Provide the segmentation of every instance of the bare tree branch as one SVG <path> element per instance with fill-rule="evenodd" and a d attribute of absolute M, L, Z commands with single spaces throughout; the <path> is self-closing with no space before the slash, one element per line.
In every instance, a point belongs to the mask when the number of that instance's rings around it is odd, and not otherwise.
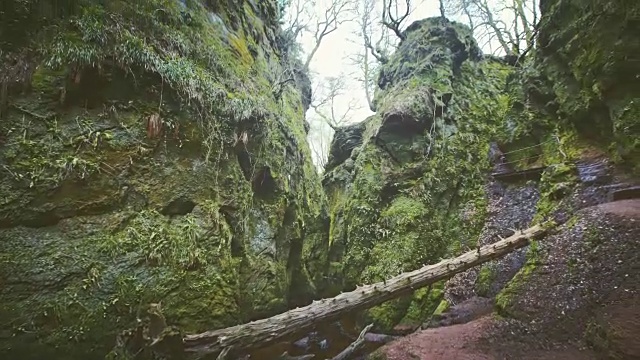
<path fill-rule="evenodd" d="M 530 48 L 534 40 L 534 26 L 537 22 L 538 13 L 537 8 L 538 4 L 536 0 L 442 0 L 440 4 L 444 4 L 445 13 L 452 15 L 460 15 L 466 17 L 470 26 L 479 42 L 487 40 L 483 45 L 493 52 L 492 47 L 497 44 L 499 48 L 495 51 L 505 55 L 520 56 L 523 48 Z"/>
<path fill-rule="evenodd" d="M 293 70 L 290 66 L 284 66 L 282 70 L 275 75 L 275 79 L 272 83 L 272 87 L 271 89 L 272 93 L 277 100 L 281 99 L 281 97 L 287 83 L 295 83 L 295 78 Z"/>
<path fill-rule="evenodd" d="M 360 51 L 350 56 L 351 64 L 357 66 L 359 70 L 359 74 L 356 79 L 363 85 L 367 102 L 370 110 L 375 111 L 373 103 L 373 95 L 376 85 L 375 78 L 377 74 L 378 67 L 388 62 L 389 55 L 392 47 L 390 32 L 388 28 L 382 25 L 382 15 L 378 11 L 376 0 L 361 0 L 356 10 L 357 40 L 353 41 L 356 45 L 360 47 Z"/>
<path fill-rule="evenodd" d="M 328 7 L 325 9 L 323 17 L 318 19 L 316 22 L 315 28 L 313 36 L 314 40 L 314 46 L 307 56 L 304 66 L 305 69 L 309 69 L 310 64 L 325 37 L 337 30 L 340 25 L 351 20 L 350 16 L 355 9 L 355 3 L 351 0 L 332 0 Z"/>
<path fill-rule="evenodd" d="M 289 5 L 288 10 L 284 19 L 286 25 L 285 32 L 290 34 L 294 40 L 297 39 L 302 32 L 308 29 L 311 19 L 308 9 L 305 5 L 307 1 L 301 0 L 293 0 Z"/>
<path fill-rule="evenodd" d="M 354 20 L 350 17 L 354 14 L 356 0 L 328 0 L 328 2 L 322 2 L 320 6 L 327 4 L 325 8 L 319 8 L 317 1 L 293 0 L 289 3 L 282 21 L 284 26 L 284 32 L 294 41 L 296 41 L 305 34 L 309 34 L 313 39 L 313 45 L 303 62 L 303 69 L 308 70 L 311 62 L 321 45 L 324 39 L 330 34 L 337 30 L 339 26 L 349 21 Z"/>
<path fill-rule="evenodd" d="M 353 112 L 360 109 L 358 102 L 353 98 L 346 102 L 340 101 L 344 99 L 348 91 L 347 85 L 345 80 L 346 76 L 341 75 L 339 76 L 325 78 L 320 85 L 316 86 L 313 92 L 313 99 L 310 107 L 313 109 L 313 113 L 310 117 L 313 130 L 310 134 L 309 141 L 315 156 L 316 164 L 319 168 L 324 168 L 328 159 L 330 145 L 334 132 L 351 121 Z"/>
<path fill-rule="evenodd" d="M 314 157 L 316 167 L 318 168 L 319 172 L 324 169 L 328 160 L 328 156 L 331 138 L 330 140 L 331 135 L 324 131 L 320 128 L 321 129 L 314 129 L 313 136 L 310 135 L 309 144 Z"/>
<path fill-rule="evenodd" d="M 366 341 L 365 336 L 370 330 L 374 324 L 369 324 L 362 330 L 357 339 L 341 352 L 330 360 L 345 360 L 350 358 L 353 354 L 355 352 L 360 349 L 364 345 Z"/>
<path fill-rule="evenodd" d="M 356 9 L 357 18 L 356 22 L 358 23 L 360 34 L 364 43 L 365 51 L 368 51 L 376 60 L 382 64 L 386 63 L 388 60 L 388 47 L 389 43 L 387 33 L 384 31 L 379 31 L 380 37 L 375 44 L 371 41 L 374 34 L 373 25 L 375 21 L 375 0 L 363 0 L 360 7 Z"/>
<path fill-rule="evenodd" d="M 339 76 L 337 77 L 330 77 L 325 79 L 323 89 L 321 90 L 317 89 L 311 107 L 318 116 L 322 119 L 334 130 L 348 122 L 351 113 L 359 108 L 354 98 L 348 102 L 344 111 L 339 111 L 337 100 L 343 96 L 346 92 L 347 88 L 345 80 L 345 76 Z"/>
<path fill-rule="evenodd" d="M 405 7 L 404 12 L 401 11 L 397 0 L 383 0 L 382 3 L 383 7 L 382 24 L 395 33 L 399 39 L 404 40 L 405 37 L 401 30 L 402 23 L 409 15 L 411 11 L 411 0 L 405 0 Z"/>

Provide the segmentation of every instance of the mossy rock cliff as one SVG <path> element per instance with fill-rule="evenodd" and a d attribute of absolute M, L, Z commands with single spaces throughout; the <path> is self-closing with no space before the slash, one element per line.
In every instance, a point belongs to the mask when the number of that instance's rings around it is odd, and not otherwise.
<path fill-rule="evenodd" d="M 146 319 L 148 304 L 160 302 L 168 323 L 189 332 L 228 326 L 275 313 L 307 301 L 315 293 L 306 268 L 322 268 L 312 259 L 320 259 L 325 201 L 306 141 L 304 113 L 308 104 L 308 79 L 297 69 L 297 84 L 277 82 L 284 69 L 298 66 L 279 30 L 276 1 L 207 1 L 185 0 L 100 1 L 14 1 L 3 2 L 1 17 L 0 116 L 0 312 L 0 357 L 28 359 L 54 358 L 65 359 L 103 357 L 113 345 L 116 333 Z"/>
<path fill-rule="evenodd" d="M 429 18 L 412 24 L 406 31 L 406 37 L 394 55 L 381 71 L 378 90 L 376 94 L 377 114 L 366 120 L 360 128 L 349 127 L 339 131 L 334 140 L 329 162 L 333 167 L 326 172 L 323 182 L 329 200 L 330 216 L 329 254 L 333 275 L 343 278 L 343 288 L 350 289 L 358 284 L 379 281 L 473 247 L 484 220 L 485 200 L 483 194 L 484 175 L 489 168 L 488 155 L 490 140 L 501 135 L 512 103 L 506 89 L 508 76 L 514 69 L 501 61 L 483 58 L 470 30 L 463 25 L 438 18 Z M 420 293 L 373 308 L 369 314 L 380 327 L 388 329 L 401 321 L 416 323 L 431 315 L 442 299 L 441 285 L 427 293 Z M 340 146 L 334 142 L 349 140 L 348 146 Z"/>
<path fill-rule="evenodd" d="M 553 134 L 557 135 L 557 150 L 544 146 L 534 152 L 534 160 L 548 166 L 543 173 L 538 186 L 541 192 L 541 198 L 537 205 L 537 220 L 557 212 L 571 213 L 577 211 L 569 196 L 576 192 L 579 178 L 575 160 L 582 158 L 591 159 L 603 157 L 613 159 L 619 174 L 633 182 L 638 178 L 640 166 L 640 81 L 640 40 L 634 31 L 640 23 L 640 2 L 627 0 L 613 1 L 546 0 L 540 3 L 541 16 L 537 49 L 517 75 L 522 85 L 517 86 L 518 98 L 527 101 L 518 107 L 520 111 L 515 120 L 511 146 L 523 146 L 532 141 L 538 143 Z M 518 301 L 532 303 L 547 314 L 534 314 L 544 320 L 553 308 L 549 304 L 537 305 L 531 294 L 540 293 L 534 287 L 543 288 L 544 281 L 537 284 L 529 278 L 543 272 L 559 279 L 586 273 L 576 265 L 576 259 L 567 260 L 567 267 L 556 273 L 539 269 L 540 265 L 550 267 L 548 259 L 555 251 L 562 256 L 570 252 L 564 250 L 540 251 L 538 244 L 530 247 L 526 264 L 497 298 L 498 310 L 504 315 L 522 318 L 532 316 L 523 310 L 526 306 L 514 306 L 514 297 L 519 296 Z M 562 229 L 570 235 L 559 235 L 545 241 L 543 248 L 553 248 L 555 239 L 571 239 L 570 246 L 582 246 L 587 234 L 577 236 L 572 229 L 583 221 L 584 213 L 596 213 L 596 208 L 573 215 Z M 610 260 L 593 258 L 586 261 L 591 266 L 611 266 Z M 623 201 L 601 206 L 607 210 L 626 207 Z M 607 228 L 596 224 L 605 219 L 595 217 L 586 222 L 599 229 Z M 613 257 L 625 247 L 633 242 L 617 246 L 608 254 Z M 575 287 L 562 285 L 555 288 L 564 291 Z M 588 275 L 590 281 L 596 281 L 597 276 Z M 600 233 L 591 236 L 609 238 Z M 609 284 L 612 280 L 606 280 L 598 285 Z M 595 294 L 601 296 L 604 291 L 599 289 Z M 535 153 L 546 151 L 546 157 Z M 545 293 L 548 302 L 552 294 Z M 520 157 L 532 156 L 531 152 Z M 537 319 L 538 327 L 543 322 Z"/>
<path fill-rule="evenodd" d="M 532 101 L 538 108 L 543 109 L 555 120 L 575 127 L 581 137 L 608 151 L 612 157 L 639 175 L 640 171 L 640 92 L 640 39 L 633 30 L 640 26 L 640 3 L 633 0 L 610 1 L 602 0 L 585 1 L 575 0 L 547 0 L 540 3 L 542 13 L 535 64 L 538 75 L 526 81 L 526 87 Z"/>

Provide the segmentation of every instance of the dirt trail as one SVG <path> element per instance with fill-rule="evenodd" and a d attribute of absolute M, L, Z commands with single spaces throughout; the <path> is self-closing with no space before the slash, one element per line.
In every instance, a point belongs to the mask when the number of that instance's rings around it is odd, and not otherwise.
<path fill-rule="evenodd" d="M 596 353 L 579 345 L 567 344 L 560 345 L 542 337 L 530 335 L 525 331 L 519 334 L 511 329 L 518 329 L 507 319 L 499 319 L 493 315 L 486 315 L 466 323 L 423 330 L 410 335 L 385 346 L 379 350 L 389 360 L 496 360 L 500 359 L 545 360 L 589 360 L 599 358 Z M 595 206 L 591 209 L 604 216 L 613 215 L 623 222 L 640 221 L 640 199 L 634 199 L 611 202 Z M 602 309 L 608 317 L 616 323 L 618 327 L 627 327 L 634 334 L 638 326 L 635 318 L 640 315 L 637 306 L 619 306 L 624 310 L 622 316 L 615 316 L 618 309 L 614 302 L 610 307 Z M 640 347 L 640 343 L 633 338 L 619 338 L 628 347 Z M 632 300 L 621 303 L 632 304 L 636 300 Z M 636 355 L 636 349 L 630 352 Z M 610 294 L 621 300 L 615 294 Z"/>
<path fill-rule="evenodd" d="M 510 347 L 503 343 L 498 348 L 487 344 L 483 336 L 492 332 L 498 327 L 500 321 L 492 316 L 486 316 L 468 323 L 420 331 L 395 342 L 382 349 L 386 356 L 386 360 L 495 360 L 499 359 L 546 360 L 586 360 L 597 359 L 592 352 L 569 346 L 565 348 L 555 349 L 540 349 L 532 351 L 537 344 L 527 344 L 519 342 L 513 342 Z M 510 348 L 506 353 L 504 348 Z"/>
<path fill-rule="evenodd" d="M 395 342 L 389 345 L 384 350 L 388 360 L 412 360 L 416 359 L 441 360 L 455 359 L 464 360 L 487 360 L 492 358 L 483 354 L 479 354 L 473 345 L 479 340 L 481 335 L 486 332 L 486 328 L 491 325 L 492 319 L 487 317 L 467 323 L 420 331 Z"/>

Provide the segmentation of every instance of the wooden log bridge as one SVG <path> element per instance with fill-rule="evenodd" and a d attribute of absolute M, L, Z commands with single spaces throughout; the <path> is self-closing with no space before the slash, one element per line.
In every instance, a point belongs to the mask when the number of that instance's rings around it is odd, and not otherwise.
<path fill-rule="evenodd" d="M 264 347 L 312 328 L 319 323 L 334 321 L 347 313 L 372 307 L 409 293 L 414 290 L 424 287 L 491 260 L 499 258 L 515 250 L 528 245 L 529 241 L 543 237 L 550 228 L 550 223 L 534 226 L 522 231 L 517 231 L 511 236 L 494 243 L 467 252 L 455 258 L 447 259 L 435 264 L 425 266 L 417 270 L 401 274 L 385 281 L 360 287 L 350 292 L 343 293 L 335 297 L 316 301 L 305 307 L 297 308 L 275 316 L 232 327 L 183 336 L 179 350 L 175 348 L 175 341 L 172 346 L 174 355 L 176 350 L 181 353 L 180 357 L 199 358 L 205 356 L 211 356 L 233 354 L 241 354 L 251 350 Z M 165 339 L 159 339 L 152 348 L 159 350 L 156 346 L 163 343 Z"/>

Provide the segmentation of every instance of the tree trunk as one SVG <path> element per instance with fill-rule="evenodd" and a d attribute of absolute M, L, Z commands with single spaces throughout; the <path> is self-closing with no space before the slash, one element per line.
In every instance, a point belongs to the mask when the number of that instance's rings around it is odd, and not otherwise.
<path fill-rule="evenodd" d="M 369 48 L 365 45 L 364 49 L 363 64 L 364 82 L 364 86 L 365 94 L 368 106 L 371 111 L 375 111 L 375 107 L 373 103 L 373 98 L 371 93 L 371 89 L 369 85 L 370 74 L 369 57 Z"/>
<path fill-rule="evenodd" d="M 280 340 L 312 328 L 319 323 L 333 321 L 350 312 L 369 308 L 419 289 L 491 260 L 501 257 L 528 244 L 529 240 L 543 237 L 548 227 L 537 225 L 497 242 L 468 252 L 458 257 L 444 260 L 434 265 L 428 265 L 415 271 L 404 273 L 385 281 L 360 287 L 351 292 L 343 293 L 335 297 L 314 302 L 310 305 L 292 310 L 269 318 L 227 328 L 184 336 L 181 350 L 194 357 L 219 354 L 223 351 L 231 353 L 240 353 L 272 344 Z"/>

